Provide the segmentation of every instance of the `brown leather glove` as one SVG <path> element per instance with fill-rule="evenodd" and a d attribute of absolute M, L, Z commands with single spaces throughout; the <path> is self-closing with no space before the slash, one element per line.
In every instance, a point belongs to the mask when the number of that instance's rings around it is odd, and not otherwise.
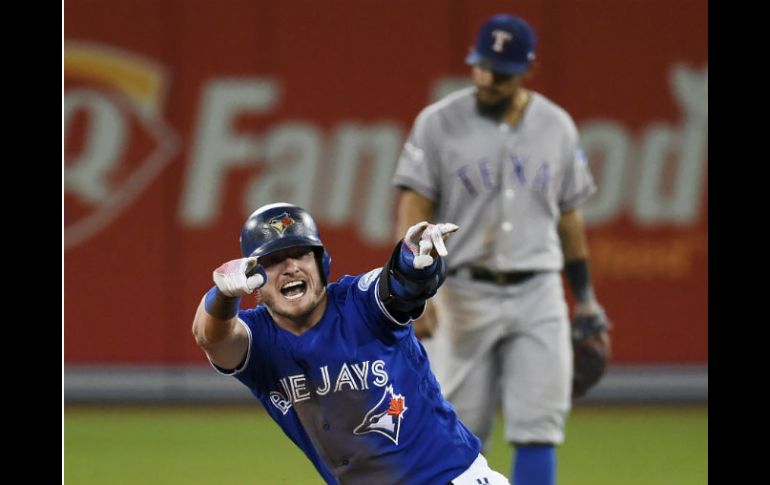
<path fill-rule="evenodd" d="M 590 388 L 596 385 L 604 374 L 610 354 L 610 342 L 609 335 L 610 323 L 605 313 L 602 311 L 593 315 L 576 315 L 572 321 L 572 340 L 574 360 L 574 368 L 572 388 L 572 394 L 573 398 L 584 396 Z"/>

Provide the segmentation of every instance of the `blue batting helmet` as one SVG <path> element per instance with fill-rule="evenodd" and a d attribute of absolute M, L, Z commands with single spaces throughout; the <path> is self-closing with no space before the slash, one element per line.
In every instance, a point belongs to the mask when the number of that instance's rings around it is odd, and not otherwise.
<path fill-rule="evenodd" d="M 308 212 L 298 206 L 287 203 L 275 203 L 261 207 L 252 213 L 246 221 L 241 231 L 240 242 L 243 257 L 263 256 L 279 250 L 296 247 L 309 246 L 314 248 L 323 283 L 327 284 L 330 270 L 331 258 L 322 243 L 316 224 Z"/>

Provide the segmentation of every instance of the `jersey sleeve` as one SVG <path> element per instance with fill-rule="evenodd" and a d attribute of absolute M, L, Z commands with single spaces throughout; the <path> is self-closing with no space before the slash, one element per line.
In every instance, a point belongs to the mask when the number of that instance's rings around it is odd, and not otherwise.
<path fill-rule="evenodd" d="M 266 331 L 270 327 L 267 325 L 260 325 L 258 312 L 253 309 L 239 312 L 238 322 L 246 328 L 249 339 L 249 344 L 246 357 L 241 365 L 235 369 L 225 369 L 209 361 L 216 371 L 227 376 L 232 376 L 250 388 L 260 391 L 267 388 L 263 386 L 260 369 L 265 370 L 268 364 L 266 357 L 270 351 L 268 342 L 270 338 Z"/>
<path fill-rule="evenodd" d="M 432 201 L 436 201 L 439 190 L 439 181 L 438 166 L 439 160 L 438 153 L 432 140 L 430 117 L 424 110 L 417 118 L 401 153 L 392 182 L 396 186 L 412 189 Z"/>
<path fill-rule="evenodd" d="M 350 287 L 351 296 L 362 319 L 373 334 L 382 341 L 387 342 L 400 339 L 408 335 L 411 330 L 411 318 L 400 319 L 392 315 L 388 311 L 379 298 L 379 287 L 382 268 L 378 268 L 355 278 Z"/>
<path fill-rule="evenodd" d="M 559 200 L 559 208 L 562 213 L 579 207 L 597 190 L 585 155 L 579 144 L 579 138 L 577 129 L 572 121 L 570 120 L 569 130 L 565 150 L 565 161 L 564 174 L 561 186 L 561 192 Z"/>

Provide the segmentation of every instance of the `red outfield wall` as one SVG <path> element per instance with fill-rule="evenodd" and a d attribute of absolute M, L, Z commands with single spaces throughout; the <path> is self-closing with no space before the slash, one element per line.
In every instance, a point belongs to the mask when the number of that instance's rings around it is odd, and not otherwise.
<path fill-rule="evenodd" d="M 383 263 L 393 242 L 395 191 L 389 184 L 402 143 L 417 112 L 438 94 L 468 80 L 463 57 L 484 17 L 511 8 L 530 21 L 538 34 L 541 68 L 531 86 L 565 107 L 578 124 L 600 190 L 585 208 L 592 251 L 592 268 L 598 295 L 617 325 L 613 340 L 616 363 L 705 363 L 707 359 L 707 221 L 708 56 L 706 1 L 649 0 L 644 2 L 584 1 L 337 1 L 69 0 L 64 4 L 64 177 L 65 363 L 204 363 L 190 333 L 190 323 L 201 294 L 211 286 L 211 270 L 223 261 L 239 256 L 238 237 L 242 222 L 256 206 L 281 199 L 308 207 L 315 216 L 332 257 L 332 277 L 359 273 Z"/>

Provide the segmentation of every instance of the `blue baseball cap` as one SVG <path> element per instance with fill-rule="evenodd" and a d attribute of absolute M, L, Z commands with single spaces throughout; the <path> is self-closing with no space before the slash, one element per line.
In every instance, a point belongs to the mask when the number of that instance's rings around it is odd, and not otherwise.
<path fill-rule="evenodd" d="M 466 63 L 470 65 L 477 65 L 484 69 L 505 74 L 520 74 L 526 71 L 530 64 L 535 58 L 536 36 L 529 24 L 519 17 L 505 14 L 499 14 L 491 17 L 484 23 L 478 33 L 475 49 L 466 58 Z"/>

